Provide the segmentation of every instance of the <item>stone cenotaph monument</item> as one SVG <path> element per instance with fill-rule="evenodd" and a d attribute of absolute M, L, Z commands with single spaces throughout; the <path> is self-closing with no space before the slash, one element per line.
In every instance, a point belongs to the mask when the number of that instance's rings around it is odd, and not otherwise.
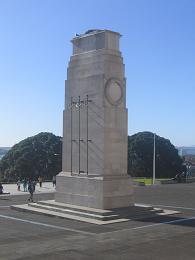
<path fill-rule="evenodd" d="M 150 206 L 133 204 L 133 200 L 131 179 L 127 172 L 127 120 L 126 97 L 126 82 L 124 74 L 124 66 L 122 57 L 119 48 L 119 44 L 120 34 L 109 30 L 90 30 L 85 33 L 77 36 L 72 40 L 73 48 L 73 53 L 70 60 L 67 72 L 67 79 L 65 83 L 65 106 L 63 118 L 64 123 L 63 132 L 63 159 L 62 172 L 57 175 L 56 180 L 56 187 L 55 200 L 39 201 L 22 205 L 11 205 L 12 209 L 65 218 L 101 225 L 125 221 L 138 218 L 153 217 L 159 214 L 174 214 L 178 212 L 157 209 Z"/>
<path fill-rule="evenodd" d="M 57 202 L 79 206 L 101 209 L 110 209 L 133 206 L 131 177 L 127 174 L 127 141 L 128 143 L 127 122 L 126 93 L 126 81 L 124 73 L 125 68 L 119 46 L 120 34 L 109 30 L 90 30 L 72 39 L 73 51 L 67 71 L 67 79 L 65 82 L 65 107 L 63 117 L 64 126 L 63 129 L 63 159 L 62 172 L 57 175 L 57 180 L 55 200 Z"/>

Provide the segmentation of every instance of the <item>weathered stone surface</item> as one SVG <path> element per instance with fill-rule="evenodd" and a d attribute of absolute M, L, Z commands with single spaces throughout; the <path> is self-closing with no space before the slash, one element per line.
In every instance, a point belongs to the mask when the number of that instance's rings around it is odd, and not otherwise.
<path fill-rule="evenodd" d="M 55 198 L 56 201 L 63 202 L 67 204 L 73 204 L 81 206 L 97 208 L 103 209 L 107 209 L 123 207 L 127 207 L 133 204 L 132 197 L 132 186 L 131 179 L 127 176 L 110 176 L 106 177 L 102 176 L 86 176 L 72 175 L 69 173 L 65 173 L 63 172 L 58 175 L 58 189 Z"/>

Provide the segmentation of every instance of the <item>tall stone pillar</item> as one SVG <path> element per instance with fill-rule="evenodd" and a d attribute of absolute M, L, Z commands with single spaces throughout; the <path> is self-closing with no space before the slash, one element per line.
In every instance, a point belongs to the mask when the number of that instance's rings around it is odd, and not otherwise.
<path fill-rule="evenodd" d="M 132 195 L 132 188 L 130 176 L 127 173 L 127 119 L 126 96 L 126 85 L 123 60 L 119 47 L 120 34 L 109 30 L 91 30 L 72 39 L 73 51 L 67 71 L 67 79 L 65 83 L 65 105 L 63 121 L 64 122 L 63 135 L 63 162 L 62 171 L 57 177 L 56 193 L 55 198 L 56 202 L 101 209 L 108 209 L 126 207 L 133 204 Z"/>

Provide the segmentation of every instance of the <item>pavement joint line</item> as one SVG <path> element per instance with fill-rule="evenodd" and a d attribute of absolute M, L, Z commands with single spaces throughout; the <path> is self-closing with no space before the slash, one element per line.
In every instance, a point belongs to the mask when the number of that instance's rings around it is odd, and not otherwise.
<path fill-rule="evenodd" d="M 10 206 L 0 206 L 0 208 L 10 208 Z"/>
<path fill-rule="evenodd" d="M 52 228 L 53 228 L 66 231 L 70 231 L 76 233 L 80 233 L 86 235 L 95 235 L 95 233 L 79 230 L 68 228 L 63 227 L 55 225 L 48 224 L 34 221 L 27 220 L 19 218 L 12 217 L 7 215 L 1 215 L 0 213 L 0 218 L 8 219 L 22 222 L 38 225 L 47 227 Z"/>
<path fill-rule="evenodd" d="M 136 230 L 138 229 L 150 227 L 157 226 L 161 225 L 166 224 L 178 223 L 192 220 L 195 220 L 195 217 L 190 217 L 192 218 L 184 218 L 170 221 L 160 222 L 162 223 L 157 223 L 149 225 L 142 226 L 140 227 L 136 227 L 132 228 L 132 230 Z"/>
<path fill-rule="evenodd" d="M 49 224 L 33 221 L 17 218 L 6 215 L 1 215 L 0 213 L 0 218 L 9 219 L 23 222 L 33 224 L 57 229 L 61 230 L 70 231 L 75 233 L 79 233 L 87 235 L 105 235 L 110 234 L 127 231 L 145 229 L 151 227 L 160 226 L 160 225 L 177 223 L 184 222 L 192 220 L 195 220 L 195 217 L 178 219 L 170 221 L 166 221 L 164 222 L 147 225 L 135 227 L 128 229 L 123 229 L 106 232 L 102 232 L 101 234 L 98 234 L 90 232 L 68 228 L 63 227 Z"/>
<path fill-rule="evenodd" d="M 147 225 L 135 227 L 128 229 L 124 229 L 112 231 L 106 232 L 103 233 L 104 235 L 109 234 L 110 234 L 126 231 L 136 230 L 150 228 L 148 227 L 153 227 L 162 225 L 167 224 L 177 223 L 193 220 L 195 220 L 195 217 L 190 217 L 192 218 L 185 218 L 169 221 L 158 223 Z M 101 234 L 102 235 L 102 232 Z"/>

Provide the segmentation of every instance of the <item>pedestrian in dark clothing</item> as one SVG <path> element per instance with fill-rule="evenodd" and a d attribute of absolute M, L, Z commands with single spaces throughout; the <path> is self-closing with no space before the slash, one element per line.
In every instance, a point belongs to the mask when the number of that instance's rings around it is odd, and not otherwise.
<path fill-rule="evenodd" d="M 1 182 L 0 185 L 0 194 L 3 194 L 3 186 Z"/>
<path fill-rule="evenodd" d="M 17 184 L 17 190 L 20 191 L 20 187 L 21 183 L 20 179 L 18 179 Z"/>
<path fill-rule="evenodd" d="M 37 182 L 35 180 L 32 182 L 34 187 L 34 193 L 35 191 Z"/>
<path fill-rule="evenodd" d="M 27 180 L 25 178 L 23 181 L 23 187 L 25 193 L 27 190 Z"/>
<path fill-rule="evenodd" d="M 56 176 L 53 176 L 52 180 L 53 186 L 54 188 L 56 185 Z"/>
<path fill-rule="evenodd" d="M 42 186 L 43 178 L 40 176 L 39 176 L 38 181 L 41 188 Z"/>
<path fill-rule="evenodd" d="M 28 200 L 29 202 L 33 202 L 33 194 L 35 190 L 35 187 L 33 181 L 29 181 L 28 186 L 28 190 L 30 194 L 30 196 Z"/>

